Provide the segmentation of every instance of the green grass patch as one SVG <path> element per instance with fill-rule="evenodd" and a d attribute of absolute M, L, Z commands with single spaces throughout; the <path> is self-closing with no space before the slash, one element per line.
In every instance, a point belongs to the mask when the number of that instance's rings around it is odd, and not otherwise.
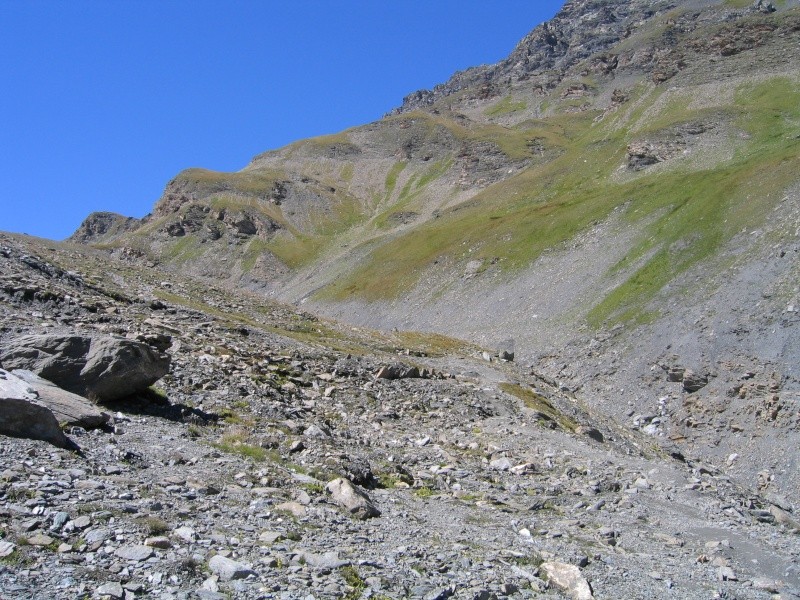
<path fill-rule="evenodd" d="M 345 600 L 358 600 L 366 589 L 366 583 L 360 575 L 356 567 L 351 565 L 349 565 L 339 569 L 339 573 L 350 588 L 342 598 Z"/>
<path fill-rule="evenodd" d="M 220 441 L 211 445 L 222 452 L 229 454 L 237 454 L 244 457 L 249 458 L 256 462 L 265 462 L 269 456 L 268 452 L 262 447 L 249 444 L 237 441 L 232 442 L 228 441 Z"/>
<path fill-rule="evenodd" d="M 200 196 L 207 195 L 214 193 L 234 190 L 243 193 L 257 195 L 269 192 L 277 181 L 285 175 L 281 170 L 273 169 L 256 169 L 237 172 L 221 172 L 198 168 L 192 168 L 183 171 L 175 178 L 176 182 L 187 185 Z"/>
<path fill-rule="evenodd" d="M 354 166 L 352 163 L 348 163 L 340 169 L 339 177 L 341 181 L 348 183 L 352 181 L 354 174 Z"/>
<path fill-rule="evenodd" d="M 393 193 L 399 176 L 408 164 L 408 161 L 399 161 L 393 165 L 387 174 L 385 180 L 385 198 L 389 199 Z"/>
<path fill-rule="evenodd" d="M 485 115 L 490 117 L 504 115 L 524 110 L 527 108 L 527 104 L 523 101 L 514 101 L 511 95 L 508 95 L 498 102 L 484 111 Z"/>
<path fill-rule="evenodd" d="M 416 488 L 413 490 L 413 494 L 419 498 L 429 498 L 433 496 L 435 492 L 431 487 L 427 486 Z"/>

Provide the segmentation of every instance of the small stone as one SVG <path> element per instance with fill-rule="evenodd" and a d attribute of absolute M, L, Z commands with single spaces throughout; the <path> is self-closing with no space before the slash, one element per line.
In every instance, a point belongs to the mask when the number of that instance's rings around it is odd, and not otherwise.
<path fill-rule="evenodd" d="M 87 543 L 90 544 L 102 543 L 103 542 L 111 537 L 111 532 L 107 529 L 102 528 L 91 530 L 85 534 L 84 538 Z"/>
<path fill-rule="evenodd" d="M 27 539 L 29 544 L 35 546 L 48 546 L 54 542 L 54 538 L 44 534 L 39 533 L 32 536 Z"/>
<path fill-rule="evenodd" d="M 535 466 L 531 463 L 523 463 L 512 467 L 509 470 L 512 474 L 520 476 L 535 473 Z"/>
<path fill-rule="evenodd" d="M 134 545 L 132 546 L 122 546 L 116 550 L 114 554 L 118 557 L 126 560 L 138 562 L 148 559 L 153 555 L 153 549 L 144 545 Z"/>
<path fill-rule="evenodd" d="M 55 532 L 60 531 L 69 519 L 69 514 L 62 511 L 55 514 L 50 530 Z"/>
<path fill-rule="evenodd" d="M 5 541 L 0 541 L 0 558 L 6 557 L 13 553 L 16 547 L 13 543 Z"/>
<path fill-rule="evenodd" d="M 91 525 L 91 519 L 87 516 L 81 516 L 71 521 L 71 526 L 75 529 L 84 529 Z"/>
<path fill-rule="evenodd" d="M 100 597 L 107 596 L 115 599 L 124 597 L 124 591 L 121 584 L 118 582 L 109 582 L 102 585 L 96 589 L 95 594 Z"/>
<path fill-rule="evenodd" d="M 753 588 L 764 591 L 774 594 L 778 593 L 780 589 L 780 584 L 776 581 L 771 579 L 765 578 L 756 578 L 752 580 L 752 584 Z"/>
<path fill-rule="evenodd" d="M 290 514 L 298 518 L 306 516 L 307 510 L 303 505 L 297 502 L 291 501 L 280 504 L 276 506 L 276 510 L 285 512 Z"/>
<path fill-rule="evenodd" d="M 299 551 L 296 556 L 306 564 L 316 568 L 325 569 L 336 569 L 350 565 L 349 561 L 340 559 L 337 551 L 331 551 L 320 554 L 304 551 Z"/>
<path fill-rule="evenodd" d="M 719 566 L 717 573 L 717 577 L 719 581 L 738 581 L 738 578 L 732 568 L 728 566 Z"/>
<path fill-rule="evenodd" d="M 270 545 L 279 541 L 284 538 L 283 537 L 282 533 L 275 531 L 263 531 L 259 536 L 259 541 Z"/>
<path fill-rule="evenodd" d="M 167 549 L 171 547 L 171 543 L 168 537 L 161 536 L 157 536 L 145 539 L 145 546 L 148 546 L 163 549 Z"/>
<path fill-rule="evenodd" d="M 346 509 L 356 518 L 363 520 L 373 517 L 380 516 L 380 511 L 374 506 L 366 492 L 355 486 L 351 482 L 344 478 L 338 478 L 328 483 L 325 489 L 327 493 L 331 495 L 334 502 Z"/>
<path fill-rule="evenodd" d="M 174 536 L 188 543 L 194 543 L 196 536 L 194 529 L 185 526 L 177 528 L 172 532 L 173 536 Z"/>
<path fill-rule="evenodd" d="M 512 468 L 512 464 L 510 460 L 506 457 L 502 457 L 497 459 L 492 460 L 489 464 L 492 469 L 500 471 L 507 471 Z"/>
<path fill-rule="evenodd" d="M 70 544 L 66 543 L 62 543 L 58 546 L 57 551 L 59 553 L 67 553 L 72 551 L 74 547 Z"/>

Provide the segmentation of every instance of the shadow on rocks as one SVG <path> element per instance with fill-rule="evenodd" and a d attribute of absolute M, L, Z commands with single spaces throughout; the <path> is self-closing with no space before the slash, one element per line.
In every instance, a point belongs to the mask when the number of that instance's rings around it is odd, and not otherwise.
<path fill-rule="evenodd" d="M 142 392 L 117 400 L 103 403 L 107 408 L 127 414 L 154 416 L 175 422 L 192 423 L 201 425 L 219 421 L 220 416 L 214 413 L 209 413 L 181 403 L 173 404 L 164 395 L 148 389 Z"/>

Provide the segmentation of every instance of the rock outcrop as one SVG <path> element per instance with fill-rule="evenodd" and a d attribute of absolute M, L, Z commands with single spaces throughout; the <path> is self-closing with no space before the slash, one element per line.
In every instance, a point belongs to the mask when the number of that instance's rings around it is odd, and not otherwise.
<path fill-rule="evenodd" d="M 325 488 L 335 503 L 344 508 L 355 518 L 363 520 L 374 517 L 380 516 L 381 512 L 372 502 L 367 494 L 362 490 L 344 478 L 339 478 L 330 482 Z"/>
<path fill-rule="evenodd" d="M 77 230 L 66 241 L 85 243 L 107 243 L 127 232 L 135 230 L 142 224 L 142 220 L 110 212 L 93 212 L 81 224 Z"/>
<path fill-rule="evenodd" d="M 59 423 L 66 426 L 77 426 L 88 430 L 101 427 L 108 423 L 110 418 L 109 414 L 101 410 L 82 396 L 62 389 L 52 383 L 38 376 L 31 371 L 21 370 L 15 370 L 12 374 L 25 382 L 37 395 L 39 401 L 51 410 Z"/>
<path fill-rule="evenodd" d="M 102 401 L 116 400 L 144 390 L 166 374 L 169 370 L 170 356 L 145 344 L 126 339 L 101 336 L 93 337 L 76 335 L 44 334 L 23 336 L 10 340 L 0 351 L 0 360 L 7 369 L 17 369 L 30 370 L 61 388 L 91 399 Z"/>
<path fill-rule="evenodd" d="M 70 446 L 69 441 L 61 430 L 59 423 L 51 411 L 42 403 L 38 399 L 38 395 L 22 380 L 4 370 L 0 369 L 0 434 L 20 438 L 45 441 L 61 448 L 66 448 Z"/>

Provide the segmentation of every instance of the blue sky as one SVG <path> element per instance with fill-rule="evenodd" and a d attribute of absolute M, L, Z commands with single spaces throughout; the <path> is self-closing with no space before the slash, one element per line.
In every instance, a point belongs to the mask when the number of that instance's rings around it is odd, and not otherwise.
<path fill-rule="evenodd" d="M 307 137 L 330 133 L 377 119 L 401 102 L 403 95 L 445 81 L 454 71 L 502 59 L 529 30 L 555 14 L 563 0 L 360 0 L 206 1 L 0 0 L 0 115 L 0 229 L 58 239 L 68 236 L 91 211 L 108 210 L 140 218 L 149 212 L 169 179 L 188 166 L 227 171 L 242 169 L 255 154 Z"/>

